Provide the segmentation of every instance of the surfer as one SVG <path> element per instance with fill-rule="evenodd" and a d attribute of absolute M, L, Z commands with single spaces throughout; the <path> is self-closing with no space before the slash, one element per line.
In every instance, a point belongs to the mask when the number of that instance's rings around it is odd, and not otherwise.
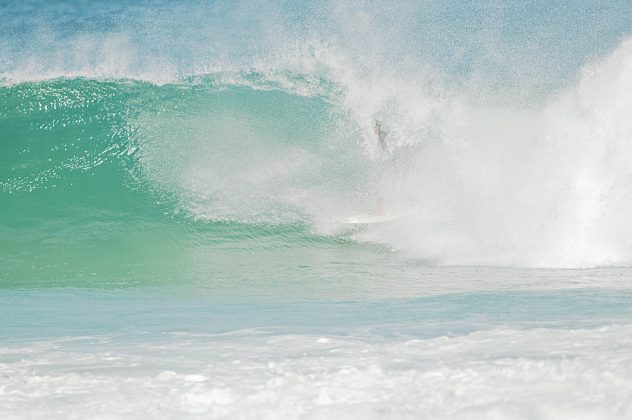
<path fill-rule="evenodd" d="M 382 151 L 382 152 L 386 152 L 387 150 L 386 138 L 388 134 L 385 130 L 383 130 L 381 121 L 376 119 L 374 122 L 373 127 L 375 135 L 376 134 L 378 142 Z"/>
<path fill-rule="evenodd" d="M 376 119 L 373 124 L 373 129 L 380 147 L 382 156 L 386 156 L 387 150 L 387 144 L 386 140 L 388 133 L 383 129 L 381 121 Z M 377 208 L 375 213 L 378 215 L 385 215 L 384 205 L 384 201 L 379 191 L 378 190 L 377 199 Z M 383 173 L 383 170 L 379 171 Z M 383 178 L 383 176 L 380 177 Z"/>
<path fill-rule="evenodd" d="M 387 167 L 390 160 L 392 150 L 389 146 L 387 139 L 389 138 L 389 132 L 383 129 L 382 121 L 376 119 L 372 121 L 372 126 L 375 138 L 379 146 L 377 148 L 377 159 L 372 159 L 374 166 L 370 182 L 376 202 L 376 206 L 374 210 L 365 214 L 361 214 L 341 220 L 344 223 L 354 225 L 367 225 L 391 222 L 400 218 L 392 214 L 387 214 L 385 210 L 383 192 L 387 186 L 385 185 L 391 177 L 387 176 Z"/>

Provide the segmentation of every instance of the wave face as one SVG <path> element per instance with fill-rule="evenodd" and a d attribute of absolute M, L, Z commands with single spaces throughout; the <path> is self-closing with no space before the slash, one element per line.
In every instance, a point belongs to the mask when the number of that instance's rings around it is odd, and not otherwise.
<path fill-rule="evenodd" d="M 535 2 L 529 11 L 512 3 L 424 4 L 366 2 L 352 6 L 330 1 L 283 7 L 211 2 L 134 4 L 67 1 L 53 7 L 33 2 L 1 4 L 3 37 L 0 41 L 0 116 L 2 120 L 0 174 L 5 278 L 39 278 L 29 267 L 38 267 L 43 277 L 88 276 L 100 268 L 85 262 L 104 257 L 102 268 L 123 277 L 148 257 L 157 265 L 152 275 L 170 268 L 178 254 L 188 267 L 191 251 L 211 242 L 222 248 L 245 236 L 264 249 L 321 241 L 335 247 L 349 239 L 386 245 L 406 256 L 441 265 L 490 265 L 532 267 L 580 267 L 630 264 L 632 257 L 630 168 L 632 128 L 628 113 L 632 103 L 632 42 L 624 40 L 632 15 L 616 1 L 599 11 Z M 352 215 L 374 212 L 380 200 L 387 212 L 401 216 L 396 222 L 351 232 L 336 221 Z M 371 126 L 379 119 L 387 133 L 387 152 L 381 151 Z M 569 18 L 585 24 L 561 30 L 559 23 Z M 129 249 L 121 255 L 112 244 L 123 241 Z"/>
<path fill-rule="evenodd" d="M 184 261 L 204 244 L 216 244 L 215 254 L 223 247 L 242 247 L 252 252 L 313 242 L 314 234 L 309 227 L 313 215 L 323 215 L 321 210 L 337 200 L 348 207 L 350 190 L 360 193 L 367 170 L 358 147 L 343 147 L 337 136 L 341 127 L 340 112 L 321 98 L 301 96 L 265 86 L 258 81 L 259 75 L 242 75 L 242 83 L 219 81 L 226 76 L 219 74 L 199 80 L 158 86 L 144 82 L 71 79 L 24 83 L 3 88 L 0 97 L 7 128 L 0 165 L 3 200 L 3 254 L 7 263 L 6 279 L 97 276 L 125 278 L 130 275 L 153 278 L 181 256 Z M 33 263 L 44 272 L 33 276 Z M 177 265 L 168 270 L 176 274 L 183 266 Z M 122 242 L 128 250 L 117 252 Z M 145 273 L 147 266 L 157 266 Z"/>

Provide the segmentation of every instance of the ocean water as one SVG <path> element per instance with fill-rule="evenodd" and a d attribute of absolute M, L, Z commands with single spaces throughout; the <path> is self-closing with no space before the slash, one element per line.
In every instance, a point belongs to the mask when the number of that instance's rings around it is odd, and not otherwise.
<path fill-rule="evenodd" d="M 629 2 L 549 1 L 299 1 L 293 2 L 186 1 L 0 0 L 0 419 L 327 419 L 632 419 L 632 165 L 632 7 Z M 350 226 L 347 218 L 379 212 L 380 206 L 392 221 Z M 380 121 L 387 146 L 380 147 L 373 122 Z"/>

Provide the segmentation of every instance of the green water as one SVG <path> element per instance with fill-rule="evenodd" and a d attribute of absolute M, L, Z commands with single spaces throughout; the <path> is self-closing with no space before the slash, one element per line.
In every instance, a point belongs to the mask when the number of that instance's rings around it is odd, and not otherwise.
<path fill-rule="evenodd" d="M 316 98 L 305 98 L 276 91 L 257 91 L 236 87 L 218 87 L 208 82 L 160 86 L 130 81 L 106 82 L 77 79 L 23 84 L 0 88 L 0 111 L 3 121 L 0 157 L 0 230 L 1 286 L 8 287 L 66 286 L 107 287 L 191 280 L 198 277 L 212 277 L 215 269 L 236 275 L 245 255 L 253 270 L 267 265 L 256 263 L 286 258 L 286 251 L 301 257 L 303 248 L 326 254 L 352 247 L 347 239 L 313 234 L 309 225 L 309 218 L 293 207 L 250 192 L 252 211 L 242 211 L 238 204 L 218 205 L 213 192 L 231 194 L 245 184 L 249 192 L 258 187 L 245 180 L 239 183 L 240 171 L 251 169 L 246 155 L 246 163 L 225 162 L 238 157 L 240 152 L 254 156 L 260 150 L 270 154 L 282 154 L 292 148 L 316 152 L 323 151 L 322 134 L 335 132 L 328 104 Z M 234 181 L 232 185 L 203 184 L 204 191 L 191 191 L 187 186 L 187 173 L 194 159 L 200 159 L 206 168 L 221 167 L 221 177 Z M 305 182 L 315 186 L 325 174 L 334 181 L 339 172 L 350 169 L 338 154 L 328 174 L 320 167 L 300 179 L 292 178 L 293 189 Z M 208 208 L 203 214 L 196 214 L 195 202 Z M 229 268 L 233 259 L 236 272 Z"/>

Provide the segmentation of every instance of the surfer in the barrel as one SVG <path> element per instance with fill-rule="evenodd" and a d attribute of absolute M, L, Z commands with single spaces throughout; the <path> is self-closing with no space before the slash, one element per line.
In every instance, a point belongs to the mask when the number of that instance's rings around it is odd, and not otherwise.
<path fill-rule="evenodd" d="M 382 127 L 382 123 L 381 121 L 376 119 L 374 122 L 373 127 L 375 135 L 376 134 L 378 142 L 382 151 L 382 152 L 386 152 L 387 150 L 386 138 L 388 134 Z"/>
<path fill-rule="evenodd" d="M 386 139 L 389 133 L 383 129 L 381 121 L 376 119 L 373 124 L 373 129 L 380 147 L 381 155 L 386 157 L 387 151 L 387 144 Z M 380 215 L 385 215 L 384 205 L 384 201 L 379 191 L 378 190 L 377 197 L 377 208 L 375 214 Z M 380 178 L 383 178 L 383 174 L 382 172 Z M 379 171 L 383 172 L 383 168 Z"/>

